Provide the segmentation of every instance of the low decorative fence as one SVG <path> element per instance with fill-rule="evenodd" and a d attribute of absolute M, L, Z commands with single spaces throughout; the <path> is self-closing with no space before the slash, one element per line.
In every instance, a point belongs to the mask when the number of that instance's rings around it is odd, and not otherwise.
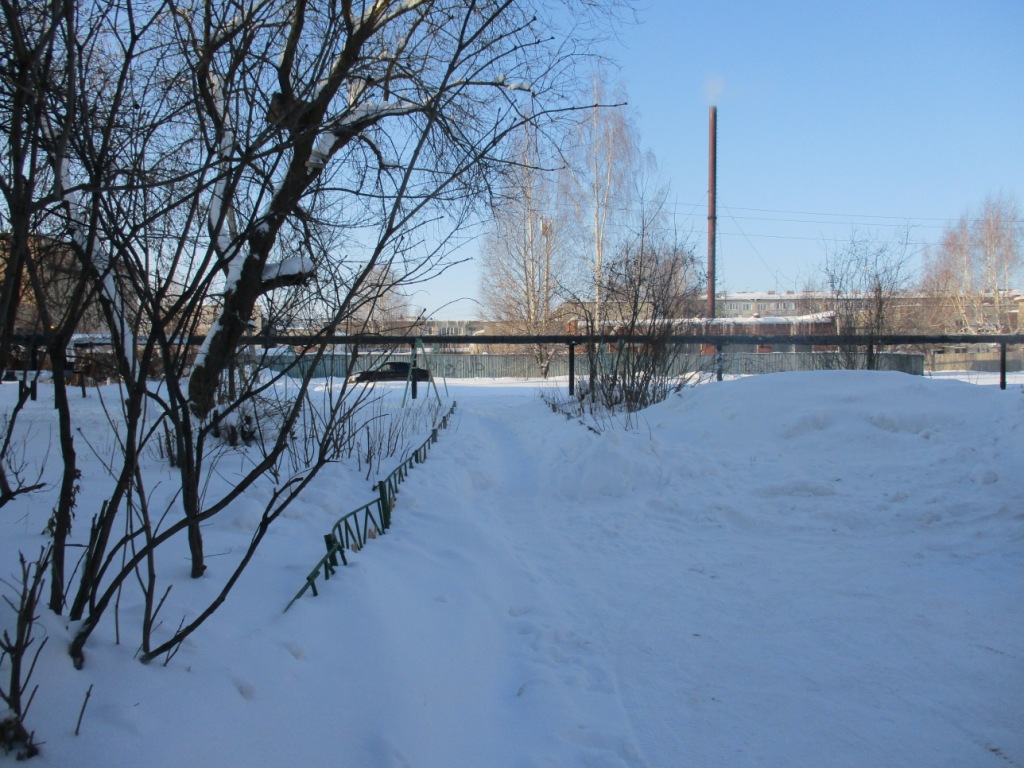
<path fill-rule="evenodd" d="M 325 582 L 334 575 L 340 565 L 348 565 L 346 551 L 357 552 L 363 548 L 367 542 L 385 533 L 391 524 L 391 517 L 399 487 L 414 466 L 426 461 L 431 446 L 437 442 L 439 430 L 446 429 L 457 404 L 453 401 L 451 407 L 440 420 L 424 443 L 410 453 L 391 473 L 374 485 L 379 497 L 340 517 L 324 537 L 326 553 L 306 578 L 305 583 L 284 609 L 286 610 L 309 590 L 316 597 L 318 593 L 316 582 L 321 576 Z"/>

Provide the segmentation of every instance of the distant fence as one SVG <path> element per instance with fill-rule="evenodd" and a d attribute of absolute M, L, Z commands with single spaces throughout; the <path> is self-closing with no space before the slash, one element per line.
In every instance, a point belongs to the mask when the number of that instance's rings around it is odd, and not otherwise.
<path fill-rule="evenodd" d="M 535 379 L 544 377 L 541 365 L 534 355 L 520 354 L 480 354 L 441 353 L 417 356 L 417 364 L 431 369 L 434 376 L 456 379 L 489 378 Z M 721 369 L 724 375 L 742 375 L 835 368 L 835 352 L 724 352 L 721 357 Z M 387 359 L 409 360 L 408 351 L 375 354 L 363 353 L 352 365 L 350 355 L 343 353 L 327 353 L 316 365 L 314 376 L 318 378 L 344 376 L 347 371 L 358 372 Z M 918 354 L 881 352 L 875 355 L 876 367 L 881 370 L 891 370 L 920 375 L 924 374 L 924 355 Z M 718 359 L 715 355 L 704 355 L 695 351 L 679 355 L 668 375 L 682 375 L 699 371 L 716 372 Z M 306 375 L 310 366 L 294 356 L 278 356 L 268 359 L 269 366 L 296 376 Z M 548 378 L 569 376 L 569 356 L 561 352 L 552 358 L 547 373 Z M 575 364 L 576 376 L 586 376 L 589 372 L 589 357 L 584 354 L 577 354 Z M 599 365 L 610 364 L 615 353 L 600 353 Z M 867 367 L 865 356 L 860 367 Z"/>
<path fill-rule="evenodd" d="M 872 367 L 921 375 L 926 371 L 954 370 L 999 371 L 1001 388 L 1005 388 L 1005 371 L 1024 370 L 1024 334 L 898 334 L 877 336 L 797 335 L 724 335 L 701 333 L 674 336 L 664 341 L 683 347 L 673 375 L 704 371 L 738 375 L 841 367 L 835 349 L 844 350 L 842 362 L 847 366 Z M 543 335 L 539 336 L 492 335 L 452 336 L 321 335 L 266 335 L 249 336 L 241 342 L 245 353 L 290 376 L 305 375 L 313 364 L 315 377 L 339 377 L 374 364 L 387 357 L 408 357 L 413 345 L 428 349 L 469 349 L 473 354 L 456 354 L 446 351 L 428 355 L 428 362 L 436 376 L 454 378 L 540 378 L 545 373 L 531 354 L 503 354 L 510 347 L 545 345 L 555 350 L 546 375 L 563 378 L 572 370 L 579 376 L 589 375 L 587 347 L 594 344 L 606 350 L 622 344 L 649 344 L 651 339 L 640 336 Z M 11 340 L 24 345 L 30 356 L 16 369 L 27 382 L 29 372 L 46 368 L 44 336 L 16 336 Z M 181 353 L 187 357 L 203 340 L 203 336 L 192 336 L 181 341 Z M 77 357 L 79 344 L 100 348 L 110 340 L 91 336 L 86 342 L 75 342 Z M 324 348 L 331 350 L 316 363 L 317 354 L 296 355 L 294 350 Z M 353 361 L 347 350 L 360 349 L 360 355 Z M 158 379 L 164 372 L 154 368 L 149 375 Z M 502 354 L 486 354 L 489 346 Z M 856 348 L 860 355 L 847 354 Z"/>
<path fill-rule="evenodd" d="M 437 442 L 439 430 L 446 429 L 457 405 L 453 402 L 451 407 L 432 430 L 430 436 L 404 459 L 389 475 L 374 485 L 378 497 L 362 505 L 338 519 L 324 537 L 326 552 L 306 578 L 305 584 L 285 607 L 285 611 L 308 591 L 318 596 L 317 579 L 329 580 L 336 572 L 339 565 L 348 565 L 346 551 L 358 552 L 371 540 L 385 533 L 391 524 L 391 517 L 399 487 L 414 466 L 426 461 L 431 446 Z"/>
<path fill-rule="evenodd" d="M 796 371 L 817 370 L 837 368 L 839 359 L 836 352 L 773 352 L 771 353 L 723 353 L 723 373 L 729 375 L 746 375 Z M 874 356 L 875 370 L 896 371 L 916 375 L 924 375 L 924 356 L 920 354 L 880 352 Z M 859 353 L 854 360 L 856 367 L 867 368 L 867 353 Z"/>
<path fill-rule="evenodd" d="M 965 353 L 957 352 L 927 352 L 925 359 L 926 369 L 933 372 L 950 371 L 968 371 L 998 373 L 1001 369 L 1000 351 L 982 352 Z M 1014 352 L 1008 352 L 1005 359 L 1005 371 L 1010 372 L 1017 372 L 1024 371 L 1024 350 L 1018 349 Z"/>

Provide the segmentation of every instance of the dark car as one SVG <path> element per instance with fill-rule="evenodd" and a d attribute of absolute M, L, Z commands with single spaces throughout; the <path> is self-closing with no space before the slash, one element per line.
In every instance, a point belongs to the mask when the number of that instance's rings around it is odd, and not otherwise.
<path fill-rule="evenodd" d="M 361 383 L 383 381 L 409 381 L 410 363 L 406 362 L 392 362 L 386 362 L 375 368 L 363 371 L 348 377 L 349 383 Z M 413 371 L 416 381 L 429 381 L 431 373 L 427 369 L 416 367 Z"/>

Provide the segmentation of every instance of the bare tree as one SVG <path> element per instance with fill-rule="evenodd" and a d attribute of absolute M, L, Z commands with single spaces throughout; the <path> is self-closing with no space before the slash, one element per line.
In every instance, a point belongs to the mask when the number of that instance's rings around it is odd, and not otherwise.
<path fill-rule="evenodd" d="M 652 188 L 647 180 L 655 171 L 653 158 L 647 156 L 644 173 L 634 179 L 637 210 L 626 239 L 606 265 L 602 282 L 603 318 L 600 327 L 591 313 L 592 304 L 576 299 L 574 303 L 592 333 L 607 337 L 607 344 L 588 350 L 589 379 L 579 386 L 578 397 L 581 407 L 631 413 L 665 399 L 671 392 L 680 390 L 700 371 L 696 355 L 689 355 L 686 348 L 673 339 L 698 327 L 691 321 L 699 315 L 706 278 L 691 247 L 687 245 L 666 211 L 667 187 Z"/>
<path fill-rule="evenodd" d="M 579 39 L 552 38 L 558 14 L 529 0 L 354 0 L 319 5 L 302 0 L 255 0 L 225 4 L 207 0 L 101 0 L 86 4 L 0 1 L 5 15 L 4 60 L 17 62 L 9 77 L 5 63 L 3 96 L 19 118 L 4 126 L 12 161 L 5 167 L 4 192 L 12 239 L 4 283 L 4 316 L 12 318 L 24 271 L 35 268 L 29 238 L 45 235 L 75 255 L 81 278 L 73 307 L 46 331 L 46 347 L 54 362 L 62 462 L 61 497 L 54 519 L 50 607 L 77 621 L 70 654 L 84 664 L 84 646 L 124 586 L 137 582 L 145 598 L 140 657 L 147 660 L 171 651 L 221 604 L 270 526 L 325 465 L 339 456 L 339 437 L 360 407 L 343 385 L 326 401 L 313 402 L 308 386 L 330 336 L 348 321 L 373 318 L 387 298 L 443 269 L 460 231 L 511 157 L 507 141 L 527 124 L 542 126 L 570 115 Z M 201 529 L 235 501 L 256 491 L 266 504 L 249 548 L 225 571 L 217 598 L 165 638 L 155 637 L 164 600 L 154 553 L 170 540 L 187 539 L 193 578 L 207 573 Z M 79 477 L 75 426 L 63 374 L 68 340 L 90 300 L 100 306 L 116 364 L 120 394 L 108 413 L 118 452 L 106 459 L 107 478 Z M 260 313 L 280 322 L 302 315 L 315 323 L 292 398 L 274 400 L 275 373 L 260 356 L 240 356 Z M 103 483 L 103 503 L 79 534 L 84 553 L 73 588 L 63 568 L 80 483 Z M 215 494 L 208 482 L 230 445 L 259 441 L 258 455 L 230 488 Z M 141 468 L 156 449 L 173 464 L 177 483 L 148 488 Z M 317 436 L 301 461 L 288 462 L 297 430 L 314 408 Z M 208 330 L 193 361 L 186 342 L 199 329 Z M 583 17 L 596 4 L 566 0 Z M 43 291 L 34 292 L 42 310 L 54 310 Z M 0 328 L 0 343 L 9 345 L 10 323 Z"/>
<path fill-rule="evenodd" d="M 572 212 L 572 221 L 579 252 L 588 263 L 587 293 L 592 294 L 594 323 L 600 328 L 603 321 L 602 308 L 605 258 L 624 235 L 624 224 L 633 213 L 634 201 L 632 195 L 640 164 L 639 142 L 636 129 L 624 105 L 625 99 L 620 90 L 611 95 L 606 84 L 607 74 L 602 68 L 594 68 L 589 92 L 591 107 L 577 123 L 566 156 L 567 164 L 563 178 L 563 190 Z"/>
<path fill-rule="evenodd" d="M 0 183 L 7 215 L 0 218 L 6 228 L 3 283 L 0 293 L 0 366 L 6 367 L 12 351 L 19 316 L 29 303 L 34 318 L 30 330 L 42 332 L 42 341 L 30 341 L 33 351 L 43 346 L 50 360 L 61 457 L 60 494 L 47 527 L 53 537 L 49 606 L 57 612 L 63 607 L 65 543 L 70 532 L 75 503 L 78 472 L 65 378 L 67 345 L 87 304 L 97 291 L 90 260 L 85 270 L 77 252 L 68 242 L 61 165 L 55 161 L 68 136 L 63 128 L 70 123 L 68 108 L 76 106 L 67 96 L 75 91 L 76 73 L 72 43 L 84 50 L 86 44 L 69 36 L 74 14 L 73 4 L 34 2 L 24 4 L 0 1 L 4 22 L 0 36 L 0 55 L 5 63 L 0 75 L 0 103 L 5 146 Z M 4 461 L 0 467 L 0 482 L 4 501 L 16 498 L 20 492 L 42 487 L 12 482 L 7 461 L 23 399 L 4 423 Z M 68 280 L 56 295 L 51 291 L 47 265 L 57 263 L 78 266 L 67 270 Z M 88 235 L 86 230 L 77 233 L 81 239 Z"/>
<path fill-rule="evenodd" d="M 5 679 L 0 679 L 0 702 L 6 707 L 6 713 L 0 716 L 0 748 L 6 754 L 13 750 L 18 761 L 39 754 L 33 735 L 25 726 L 25 720 L 38 686 L 32 686 L 31 682 L 40 654 L 48 639 L 44 637 L 41 642 L 34 636 L 50 549 L 44 547 L 34 562 L 29 561 L 19 552 L 20 579 L 13 584 L 5 580 L 0 580 L 0 585 L 12 587 L 16 594 L 15 599 L 5 594 L 2 601 L 14 612 L 14 625 L 11 632 L 5 627 L 0 635 L 0 662 L 8 662 Z"/>
<path fill-rule="evenodd" d="M 902 329 L 899 297 L 909 283 L 909 231 L 904 231 L 896 239 L 884 240 L 854 232 L 848 242 L 828 248 L 822 269 L 824 285 L 819 293 L 824 296 L 817 310 L 832 313 L 837 336 L 845 337 L 873 337 L 895 333 Z M 857 345 L 844 342 L 834 355 L 822 356 L 828 367 L 875 369 L 874 345 L 869 344 L 865 355 Z"/>
<path fill-rule="evenodd" d="M 405 292 L 401 276 L 393 276 L 391 264 L 387 264 L 372 271 L 364 282 L 361 293 L 360 309 L 353 313 L 360 329 L 371 333 L 390 334 L 400 334 L 411 330 L 417 318 L 411 318 L 409 299 Z"/>
<path fill-rule="evenodd" d="M 551 97 L 552 61 L 538 54 L 545 45 L 532 9 L 512 0 L 428 2 L 378 2 L 317 9 L 304 3 L 256 3 L 239 24 L 233 10 L 211 23 L 196 16 L 177 34 L 189 43 L 181 55 L 199 63 L 195 84 L 216 162 L 208 181 L 213 185 L 209 220 L 218 266 L 224 269 L 223 308 L 196 362 L 189 384 L 190 406 L 198 416 L 207 417 L 214 407 L 217 384 L 258 298 L 279 283 L 283 272 L 270 269 L 273 249 L 283 227 L 331 188 L 345 191 L 345 206 L 327 204 L 332 216 L 362 231 L 372 248 L 352 284 L 356 290 L 375 267 L 388 258 L 400 233 L 405 251 L 416 246 L 417 227 L 432 226 L 442 212 L 456 225 L 466 217 L 461 203 L 480 193 L 499 158 L 495 151 L 517 127 L 549 115 L 544 108 L 532 112 Z M 254 108 L 265 114 L 266 126 L 243 137 L 239 127 Z M 406 262 L 408 280 L 436 265 L 437 260 L 421 258 Z M 308 270 L 289 271 L 289 280 L 315 275 L 315 264 Z M 255 164 L 261 172 L 251 180 L 244 171 Z M 259 201 L 243 212 L 239 200 Z M 249 159 L 264 154 L 267 160 L 256 164 Z M 234 64 L 241 59 L 253 65 L 248 68 Z"/>
<path fill-rule="evenodd" d="M 555 175 L 542 160 L 534 132 L 527 129 L 520 133 L 518 158 L 506 176 L 506 188 L 492 205 L 491 218 L 481 252 L 481 292 L 483 304 L 491 319 L 500 321 L 510 333 L 528 335 L 552 334 L 561 331 L 556 314 L 559 282 L 565 279 L 568 255 L 563 236 L 564 229 L 556 196 Z M 535 345 L 533 354 L 545 378 L 555 352 L 551 345 Z"/>
<path fill-rule="evenodd" d="M 977 218 L 964 214 L 957 223 L 945 231 L 939 244 L 926 260 L 922 278 L 922 287 L 935 303 L 943 309 L 939 322 L 943 331 L 962 333 L 991 332 L 999 333 L 1013 332 L 1015 307 L 1009 296 L 1015 280 L 1020 279 L 1024 253 L 1024 225 L 1016 200 L 1006 195 L 987 198 Z"/>

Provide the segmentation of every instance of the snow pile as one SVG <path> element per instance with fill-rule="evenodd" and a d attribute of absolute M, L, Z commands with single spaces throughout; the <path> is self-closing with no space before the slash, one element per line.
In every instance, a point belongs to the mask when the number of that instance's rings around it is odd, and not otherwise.
<path fill-rule="evenodd" d="M 116 645 L 112 629 L 92 641 L 85 670 L 77 673 L 62 654 L 69 630 L 44 611 L 48 644 L 35 681 L 41 686 L 28 720 L 45 742 L 38 766 L 226 766 L 343 764 L 357 766 L 998 766 L 1024 763 L 1024 392 L 888 373 L 818 372 L 771 375 L 703 386 L 646 411 L 637 429 L 595 433 L 548 411 L 532 383 L 448 382 L 459 409 L 425 465 L 414 470 L 400 491 L 391 532 L 366 546 L 320 592 L 281 612 L 318 556 L 331 521 L 372 496 L 355 472 L 327 473 L 275 528 L 224 608 L 164 666 L 134 664 L 130 637 Z M 5 564 L 13 546 L 36 547 L 47 508 L 3 516 Z M 248 530 L 210 530 L 210 552 L 240 546 Z M 206 580 L 181 579 L 174 590 L 203 594 Z M 94 687 L 78 738 L 72 734 L 88 687 Z M 180 571 L 189 567 L 182 542 Z"/>

